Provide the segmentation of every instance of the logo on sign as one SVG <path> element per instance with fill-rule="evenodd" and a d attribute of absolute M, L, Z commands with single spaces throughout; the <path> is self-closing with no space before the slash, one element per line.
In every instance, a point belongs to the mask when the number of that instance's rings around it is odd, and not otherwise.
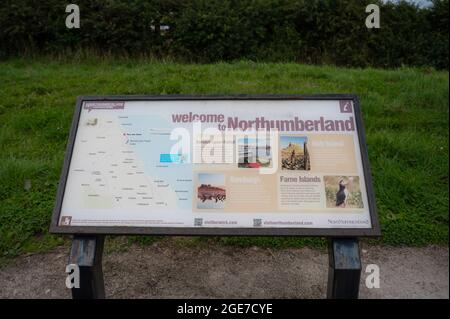
<path fill-rule="evenodd" d="M 203 223 L 203 219 L 201 218 L 195 218 L 194 221 L 194 226 L 202 226 Z"/>
<path fill-rule="evenodd" d="M 261 227 L 262 225 L 262 220 L 260 219 L 253 219 L 253 226 L 256 227 Z"/>
<path fill-rule="evenodd" d="M 352 105 L 352 101 L 348 100 L 341 100 L 340 102 L 339 100 L 340 106 L 340 112 L 343 113 L 352 113 L 353 111 Z"/>
<path fill-rule="evenodd" d="M 72 217 L 70 216 L 64 216 L 62 217 L 61 218 L 60 225 L 63 226 L 69 226 L 71 225 L 71 221 Z"/>

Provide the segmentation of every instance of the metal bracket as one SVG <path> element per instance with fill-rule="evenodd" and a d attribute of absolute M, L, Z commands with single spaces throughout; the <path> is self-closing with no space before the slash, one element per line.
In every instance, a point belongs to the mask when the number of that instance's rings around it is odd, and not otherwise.
<path fill-rule="evenodd" d="M 83 236 L 75 235 L 73 238 L 69 259 L 69 264 L 74 264 L 78 265 L 80 272 L 80 288 L 72 288 L 72 299 L 105 299 L 105 292 L 102 267 L 102 258 L 105 236 Z"/>
<path fill-rule="evenodd" d="M 361 272 L 361 263 L 358 240 L 355 238 L 331 238 L 329 241 L 329 266 L 328 281 L 327 298 L 332 299 L 358 299 Z"/>

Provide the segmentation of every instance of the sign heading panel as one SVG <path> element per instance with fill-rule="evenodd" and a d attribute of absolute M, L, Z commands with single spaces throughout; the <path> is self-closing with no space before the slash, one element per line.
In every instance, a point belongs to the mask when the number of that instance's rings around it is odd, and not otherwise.
<path fill-rule="evenodd" d="M 75 115 L 52 223 L 51 231 L 61 233 L 195 234 L 238 235 L 361 235 L 379 235 L 359 105 L 355 96 L 306 96 L 172 97 L 88 97 L 79 99 Z"/>

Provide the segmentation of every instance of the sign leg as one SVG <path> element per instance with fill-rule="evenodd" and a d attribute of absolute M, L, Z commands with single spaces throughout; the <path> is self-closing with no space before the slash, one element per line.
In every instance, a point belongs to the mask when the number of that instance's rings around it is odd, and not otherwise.
<path fill-rule="evenodd" d="M 72 288 L 72 299 L 101 299 L 105 298 L 105 293 L 102 266 L 102 258 L 105 236 L 83 236 L 75 235 L 73 238 L 69 259 L 69 264 L 77 265 L 79 269 L 79 288 Z"/>
<path fill-rule="evenodd" d="M 329 240 L 329 270 L 328 277 L 327 298 L 332 299 L 356 299 L 358 298 L 361 273 L 361 263 L 358 240 L 355 238 L 333 238 Z"/>

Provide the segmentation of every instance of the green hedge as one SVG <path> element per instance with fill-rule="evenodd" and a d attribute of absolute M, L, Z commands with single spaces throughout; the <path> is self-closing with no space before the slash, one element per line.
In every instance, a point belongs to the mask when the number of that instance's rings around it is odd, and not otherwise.
<path fill-rule="evenodd" d="M 198 62 L 226 61 L 236 59 L 249 59 L 269 61 L 295 61 L 309 63 L 327 63 L 349 66 L 397 67 L 402 65 L 425 66 L 448 69 L 448 0 L 435 0 L 433 6 L 421 9 L 405 2 L 394 4 L 381 2 L 377 0 L 163 0 L 154 1 L 134 0 L 106 0 L 102 1 L 82 0 L 65 1 L 59 0 L 38 1 L 30 0 L 3 0 L 0 6 L 0 56 L 40 54 L 57 54 L 82 50 L 93 51 L 103 54 L 149 55 Z M 81 13 L 81 29 L 67 29 L 65 25 L 65 6 L 71 2 L 79 4 Z M 381 10 L 381 29 L 369 29 L 365 27 L 366 12 L 365 8 L 368 3 L 377 3 Z M 167 31 L 159 31 L 159 25 L 167 25 L 171 28 Z"/>

